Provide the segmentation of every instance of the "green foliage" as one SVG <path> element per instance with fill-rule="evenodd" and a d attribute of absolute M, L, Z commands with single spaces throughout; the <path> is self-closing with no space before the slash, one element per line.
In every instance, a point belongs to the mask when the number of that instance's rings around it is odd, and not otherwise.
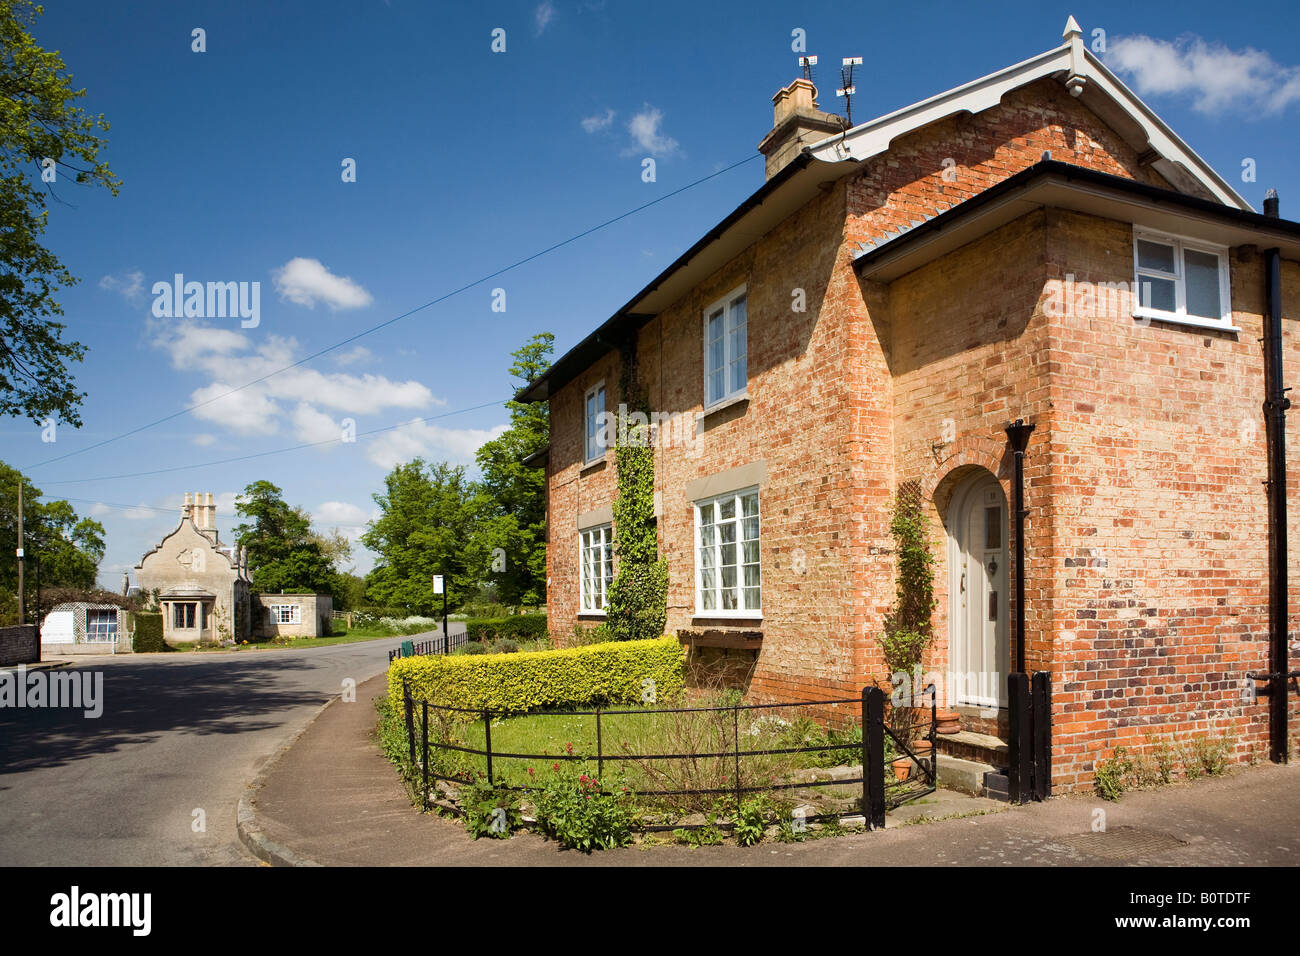
<path fill-rule="evenodd" d="M 1109 758 L 1097 762 L 1094 769 L 1094 786 L 1099 796 L 1108 801 L 1116 801 L 1126 788 L 1128 779 L 1133 769 L 1133 764 L 1124 746 L 1117 746 Z"/>
<path fill-rule="evenodd" d="M 17 470 L 0 461 L 0 552 L 8 557 L 0 561 L 0 623 L 17 622 L 17 563 L 13 560 L 17 547 L 18 484 L 23 482 L 24 545 L 26 552 L 25 588 L 28 608 L 34 610 L 36 568 L 39 563 L 42 590 L 47 592 L 57 588 L 94 589 L 98 565 L 105 551 L 104 527 L 94 519 L 80 517 L 67 500 L 42 500 L 41 490 L 33 485 Z M 48 608 L 49 602 L 43 597 L 42 603 Z"/>
<path fill-rule="evenodd" d="M 882 638 L 880 643 L 885 662 L 891 673 L 903 672 L 910 673 L 919 664 L 932 638 L 931 616 L 936 605 L 934 594 L 934 559 L 928 536 L 928 520 L 923 507 L 921 495 L 912 488 L 904 487 L 896 496 L 890 529 L 894 540 L 897 559 L 895 603 L 885 620 Z"/>
<path fill-rule="evenodd" d="M 519 804 L 519 797 L 515 792 L 493 788 L 482 779 L 470 785 L 462 787 L 458 803 L 463 811 L 466 828 L 475 839 L 483 838 L 508 839 L 511 833 L 522 825 L 522 815 Z"/>
<path fill-rule="evenodd" d="M 75 89 L 59 53 L 42 50 L 29 31 L 42 9 L 24 0 L 0 0 L 0 181 L 0 415 L 25 417 L 37 423 L 54 416 L 79 428 L 79 407 L 86 394 L 77 392 L 67 366 L 84 358 L 85 346 L 60 337 L 66 326 L 52 317 L 64 314 L 53 293 L 79 281 L 40 240 L 48 223 L 47 196 L 59 200 L 58 190 L 63 182 L 103 187 L 116 195 L 120 182 L 99 157 L 107 142 L 98 134 L 110 128 L 102 115 L 87 114 L 75 103 L 85 96 L 85 89 Z M 42 161 L 53 159 L 56 183 L 42 182 Z"/>
<path fill-rule="evenodd" d="M 233 529 L 236 542 L 247 549 L 254 590 L 264 593 L 291 592 L 325 593 L 336 600 L 343 591 L 343 584 L 322 547 L 322 540 L 312 532 L 310 518 L 305 512 L 286 503 L 279 487 L 269 481 L 260 480 L 250 483 L 236 499 L 236 513 L 247 520 Z"/>
<path fill-rule="evenodd" d="M 135 612 L 134 617 L 134 625 L 133 650 L 138 653 L 149 652 L 161 652 L 168 649 L 163 636 L 163 623 L 161 613 L 153 612 Z"/>
<path fill-rule="evenodd" d="M 606 623 L 590 626 L 575 623 L 572 632 L 572 645 L 577 646 L 605 643 L 617 639 Z"/>
<path fill-rule="evenodd" d="M 725 835 L 717 823 L 718 815 L 716 811 L 710 811 L 705 815 L 706 819 L 705 824 L 689 827 L 683 827 L 672 830 L 673 836 L 680 842 L 692 847 L 719 845 L 725 841 Z"/>
<path fill-rule="evenodd" d="M 771 809 L 771 802 L 767 796 L 761 794 L 742 801 L 736 816 L 734 832 L 740 846 L 752 846 L 760 842 L 764 834 Z"/>
<path fill-rule="evenodd" d="M 378 555 L 378 563 L 366 578 L 367 595 L 375 602 L 404 606 L 419 614 L 440 614 L 444 598 L 433 593 L 433 576 L 438 573 L 448 578 L 448 600 L 455 602 L 458 590 L 467 588 L 475 581 L 470 569 L 478 566 L 480 556 L 472 542 L 473 514 L 470 483 L 466 480 L 464 468 L 417 459 L 394 468 L 385 478 L 386 493 L 373 495 L 382 512 L 361 537 L 362 544 Z"/>
<path fill-rule="evenodd" d="M 670 700 L 683 689 L 683 648 L 675 638 L 661 638 L 651 641 L 623 642 L 538 652 L 472 656 L 419 656 L 395 660 L 388 671 L 389 696 L 396 708 L 401 706 L 403 677 L 409 681 L 413 697 L 444 705 L 502 714 L 531 712 L 539 709 L 587 706 L 609 703 L 641 704 L 645 680 L 652 681 L 657 701 Z"/>
<path fill-rule="evenodd" d="M 546 447 L 549 441 L 549 403 L 524 404 L 513 400 L 506 403 L 512 422 L 505 432 L 480 447 L 475 456 L 482 477 L 474 492 L 475 544 L 473 552 L 479 563 L 471 568 L 476 579 L 491 581 L 505 605 L 538 605 L 546 600 L 546 470 L 523 464 L 526 458 Z M 549 368 L 554 338 L 551 333 L 539 333 L 512 354 L 515 360 L 508 370 L 517 387 L 531 383 Z M 504 555 L 504 568 L 494 559 Z"/>
<path fill-rule="evenodd" d="M 643 426 L 634 425 L 627 428 L 629 440 L 616 448 L 618 493 L 613 503 L 614 550 L 617 557 L 617 570 L 609 589 L 607 615 L 608 628 L 621 640 L 639 640 L 662 636 L 666 622 L 667 564 L 658 557 L 658 543 L 653 501 L 654 487 L 654 453 L 652 448 L 637 442 Z"/>
<path fill-rule="evenodd" d="M 481 655 L 490 653 L 488 647 L 483 643 L 475 641 L 470 641 L 456 649 L 454 653 L 464 655 Z"/>
<path fill-rule="evenodd" d="M 625 787 L 619 787 L 617 793 L 606 793 L 598 780 L 583 768 L 577 771 L 562 768 L 551 772 L 541 787 L 529 792 L 535 804 L 538 823 L 544 832 L 567 848 L 587 853 L 624 846 L 631 842 L 634 815 L 631 798 Z"/>
<path fill-rule="evenodd" d="M 466 621 L 467 633 L 470 641 L 487 641 L 508 638 L 525 641 L 541 639 L 547 632 L 547 615 L 534 614 L 532 615 L 514 615 L 500 618 L 488 619 L 471 618 Z"/>

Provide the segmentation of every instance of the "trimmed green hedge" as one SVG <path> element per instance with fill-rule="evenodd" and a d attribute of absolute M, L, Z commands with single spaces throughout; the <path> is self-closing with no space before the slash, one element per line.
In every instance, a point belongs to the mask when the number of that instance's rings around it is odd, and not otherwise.
<path fill-rule="evenodd" d="M 498 618 L 471 618 L 466 621 L 468 639 L 472 641 L 490 641 L 505 638 L 521 641 L 538 640 L 547 634 L 547 616 L 543 614 L 524 614 Z"/>
<path fill-rule="evenodd" d="M 163 635 L 163 627 L 162 614 L 157 612 L 135 612 L 134 617 L 135 630 L 134 628 L 133 648 L 134 652 L 161 652 L 167 650 Z"/>
<path fill-rule="evenodd" d="M 684 686 L 684 650 L 676 637 L 617 642 L 538 652 L 452 656 L 428 655 L 396 659 L 388 668 L 388 695 L 396 712 L 402 712 L 402 679 L 408 679 L 413 697 L 442 705 L 503 713 L 525 713 L 542 709 L 642 703 L 647 680 L 653 681 L 654 701 L 662 704 L 674 698 Z M 472 721 L 474 715 L 460 715 Z"/>

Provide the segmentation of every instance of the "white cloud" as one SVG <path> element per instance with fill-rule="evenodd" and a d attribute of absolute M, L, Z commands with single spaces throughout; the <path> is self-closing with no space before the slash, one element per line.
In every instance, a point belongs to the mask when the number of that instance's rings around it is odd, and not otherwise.
<path fill-rule="evenodd" d="M 1193 106 L 1198 112 L 1218 115 L 1234 110 L 1257 109 L 1269 113 L 1280 112 L 1300 98 L 1300 68 L 1281 66 L 1266 52 L 1250 47 L 1237 51 L 1190 35 L 1172 42 L 1140 35 L 1118 37 L 1110 42 L 1106 63 L 1132 80 L 1140 96 L 1182 95 L 1193 97 Z"/>
<path fill-rule="evenodd" d="M 350 503 L 338 501 L 327 501 L 322 503 L 312 512 L 313 522 L 316 526 L 343 527 L 364 526 L 374 515 L 357 506 Z"/>
<path fill-rule="evenodd" d="M 359 308 L 371 304 L 373 296 L 360 285 L 347 277 L 336 276 L 318 260 L 296 256 L 279 269 L 273 271 L 274 284 L 281 298 L 311 308 L 319 301 L 333 310 Z"/>
<path fill-rule="evenodd" d="M 342 433 L 341 424 L 336 422 L 329 415 L 319 411 L 308 403 L 298 403 L 292 415 L 295 437 L 306 444 L 340 440 Z"/>
<path fill-rule="evenodd" d="M 544 0 L 535 8 L 534 19 L 534 28 L 536 36 L 541 36 L 544 31 L 554 18 L 556 13 L 554 5 L 548 0 Z"/>
<path fill-rule="evenodd" d="M 90 515 L 94 517 L 101 517 L 111 513 L 114 509 L 102 502 L 96 502 L 89 510 Z"/>
<path fill-rule="evenodd" d="M 366 346 L 358 345 L 351 349 L 341 352 L 335 353 L 332 357 L 333 362 L 340 366 L 346 366 L 369 360 L 373 357 L 372 352 Z"/>
<path fill-rule="evenodd" d="M 475 451 L 485 442 L 497 437 L 506 430 L 506 425 L 498 425 L 491 429 L 451 429 L 419 419 L 413 419 L 411 423 L 381 434 L 369 443 L 366 456 L 376 465 L 388 469 L 417 457 L 433 458 L 455 464 L 473 464 Z"/>
<path fill-rule="evenodd" d="M 612 108 L 607 108 L 602 115 L 600 113 L 581 119 L 581 127 L 589 134 L 606 129 L 613 123 L 616 113 Z"/>
<path fill-rule="evenodd" d="M 215 436 L 209 433 L 200 433 L 193 436 L 191 440 L 196 445 L 200 447 L 206 447 L 215 444 L 217 440 Z"/>
<path fill-rule="evenodd" d="M 138 507 L 123 509 L 123 516 L 129 520 L 156 520 L 159 516 L 159 511 L 155 508 L 141 503 Z"/>
<path fill-rule="evenodd" d="M 140 271 L 134 270 L 119 276 L 105 275 L 100 279 L 98 284 L 101 289 L 118 293 L 129 302 L 138 302 L 143 296 L 143 290 L 144 274 Z"/>
<path fill-rule="evenodd" d="M 641 112 L 636 113 L 628 122 L 627 129 L 638 148 L 656 157 L 666 157 L 680 152 L 678 141 L 662 132 L 663 112 L 646 103 Z"/>
<path fill-rule="evenodd" d="M 416 410 L 446 405 L 418 380 L 394 380 L 382 375 L 323 372 L 307 366 L 289 367 L 301 353 L 296 339 L 276 336 L 255 340 L 236 330 L 207 326 L 192 322 L 156 322 L 150 326 L 155 346 L 167 352 L 174 368 L 210 383 L 195 389 L 190 396 L 191 405 L 217 400 L 193 411 L 196 417 L 244 435 L 276 433 L 287 408 L 294 409 L 289 421 L 297 434 L 320 431 L 319 420 L 332 414 L 334 419 L 376 414 L 388 409 Z M 235 386 L 255 381 L 252 385 L 226 396 Z M 310 407 L 316 418 L 296 409 L 305 404 Z M 339 435 L 339 425 L 332 426 L 335 437 Z"/>

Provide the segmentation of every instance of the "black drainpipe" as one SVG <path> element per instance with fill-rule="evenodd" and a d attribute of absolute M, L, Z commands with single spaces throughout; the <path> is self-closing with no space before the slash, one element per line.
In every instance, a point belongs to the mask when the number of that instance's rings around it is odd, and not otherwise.
<path fill-rule="evenodd" d="M 1024 520 L 1029 511 L 1024 507 L 1023 470 L 1023 461 L 1029 437 L 1035 426 L 1020 419 L 1006 426 L 1005 430 L 1014 453 L 1014 481 L 1013 486 L 1016 550 L 1015 560 L 1016 568 L 1016 601 L 1017 649 L 1015 666 L 1020 673 L 1025 673 L 1025 630 L 1024 567 L 1025 563 Z"/>
<path fill-rule="evenodd" d="M 1263 405 L 1265 420 L 1268 459 L 1267 482 L 1269 534 L 1269 602 L 1270 670 L 1267 687 L 1269 703 L 1270 760 L 1285 764 L 1289 759 L 1288 714 L 1289 656 L 1288 650 L 1287 501 L 1285 447 L 1285 416 L 1290 404 L 1283 382 L 1280 252 L 1277 247 L 1264 251 L 1266 308 L 1264 318 L 1265 399 Z M 1275 219 L 1279 214 L 1279 203 L 1275 192 L 1271 189 L 1264 203 L 1264 214 Z"/>

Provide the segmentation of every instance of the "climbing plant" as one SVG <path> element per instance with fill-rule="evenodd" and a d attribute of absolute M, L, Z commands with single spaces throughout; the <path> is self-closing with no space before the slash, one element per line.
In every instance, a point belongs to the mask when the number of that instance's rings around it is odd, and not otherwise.
<path fill-rule="evenodd" d="M 666 622 L 667 564 L 659 557 L 654 506 L 654 452 L 650 438 L 648 401 L 638 379 L 635 332 L 621 349 L 622 367 L 620 391 L 624 404 L 618 415 L 618 438 L 616 442 L 617 494 L 612 506 L 615 554 L 617 559 L 617 570 L 608 595 L 607 624 L 618 640 L 653 639 L 662 635 Z"/>
<path fill-rule="evenodd" d="M 881 644 L 885 662 L 891 673 L 902 672 L 910 673 L 919 663 L 933 636 L 931 616 L 936 604 L 934 596 L 934 558 L 928 538 L 928 521 L 922 505 L 922 496 L 914 486 L 904 485 L 895 497 L 890 529 L 894 540 L 897 561 L 895 602 L 885 619 Z"/>

